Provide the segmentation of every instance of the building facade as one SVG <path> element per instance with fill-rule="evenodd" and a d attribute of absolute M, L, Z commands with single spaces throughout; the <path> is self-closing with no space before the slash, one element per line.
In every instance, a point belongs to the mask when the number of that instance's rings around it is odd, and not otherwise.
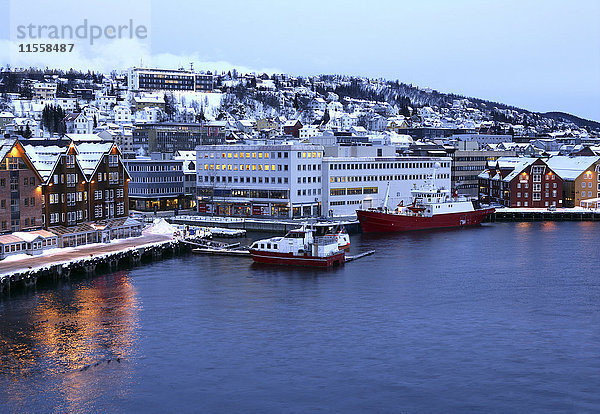
<path fill-rule="evenodd" d="M 503 157 L 494 162 L 488 169 L 479 175 L 479 186 L 480 200 L 485 203 L 496 203 L 508 207 L 536 208 L 563 207 L 563 179 L 540 158 L 515 158 Z"/>
<path fill-rule="evenodd" d="M 203 74 L 198 74 L 192 71 L 182 70 L 159 69 L 141 68 L 131 68 L 128 73 L 128 90 L 133 91 L 209 91 L 214 88 L 214 79 L 213 75 Z"/>
<path fill-rule="evenodd" d="M 134 127 L 132 138 L 134 151 L 144 150 L 146 153 L 157 152 L 172 153 L 179 150 L 192 150 L 199 145 L 213 145 L 225 143 L 225 129 L 218 126 L 214 126 L 206 124 L 192 123 L 155 123 L 153 124 L 139 124 Z"/>
<path fill-rule="evenodd" d="M 290 143 L 277 145 L 231 145 L 201 146 L 196 147 L 197 186 L 198 212 L 227 216 L 307 217 L 321 216 L 322 170 L 323 146 L 315 145 Z"/>
<path fill-rule="evenodd" d="M 173 159 L 172 154 L 152 153 L 150 157 L 140 157 L 133 159 L 125 159 L 124 163 L 131 176 L 129 188 L 129 205 L 131 210 L 151 211 L 177 209 L 183 208 L 182 202 L 184 193 L 183 161 Z"/>
<path fill-rule="evenodd" d="M 449 189 L 450 183 L 451 159 L 446 157 L 399 157 L 395 156 L 367 157 L 325 157 L 323 161 L 323 201 L 324 215 L 331 216 L 350 216 L 355 214 L 356 209 L 378 207 L 382 207 L 389 185 L 388 208 L 395 208 L 399 203 L 407 204 L 411 202 L 411 189 L 423 185 L 435 175 L 434 183 L 440 188 Z"/>
<path fill-rule="evenodd" d="M 16 139 L 1 139 L 0 144 L 0 153 L 1 157 L 0 168 L 0 233 L 14 232 L 42 227 L 42 192 L 40 187 L 42 180 L 26 153 L 22 145 Z"/>

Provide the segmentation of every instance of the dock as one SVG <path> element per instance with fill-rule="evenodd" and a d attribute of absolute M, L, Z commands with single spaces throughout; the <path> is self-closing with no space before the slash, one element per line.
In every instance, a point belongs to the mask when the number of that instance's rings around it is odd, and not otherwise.
<path fill-rule="evenodd" d="M 486 218 L 485 222 L 528 222 L 551 221 L 600 221 L 600 211 L 580 208 L 559 208 L 553 211 L 547 209 L 537 208 L 503 208 L 497 210 L 492 214 Z"/>
<path fill-rule="evenodd" d="M 373 255 L 375 252 L 375 250 L 371 250 L 355 255 L 346 255 L 345 260 L 347 262 L 349 262 L 354 261 L 367 256 Z"/>
<path fill-rule="evenodd" d="M 166 257 L 172 257 L 188 253 L 192 247 L 178 239 L 163 235 L 147 234 L 140 237 L 119 240 L 111 243 L 86 245 L 74 248 L 69 248 L 50 254 L 29 257 L 17 260 L 0 261 L 0 292 L 10 292 L 13 288 L 26 287 L 35 287 L 38 282 L 56 282 L 69 279 L 74 275 L 89 276 L 99 273 L 114 272 L 121 268 L 130 268 L 146 263 L 161 260 Z"/>
<path fill-rule="evenodd" d="M 191 215 L 186 216 L 182 215 L 169 218 L 167 219 L 174 224 L 184 224 L 192 226 L 201 226 L 211 228 L 215 227 L 223 229 L 235 229 L 248 231 L 284 234 L 291 230 L 299 227 L 308 221 L 305 219 L 267 219 L 236 217 L 226 217 Z M 352 234 L 360 232 L 360 225 L 358 220 L 334 220 L 330 221 L 325 221 L 334 224 L 339 223 L 345 226 L 348 233 Z"/>

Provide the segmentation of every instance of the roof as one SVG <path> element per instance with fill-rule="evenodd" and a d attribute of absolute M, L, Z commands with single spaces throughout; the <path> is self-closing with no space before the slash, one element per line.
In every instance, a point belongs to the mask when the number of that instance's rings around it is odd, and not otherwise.
<path fill-rule="evenodd" d="M 67 151 L 67 147 L 61 147 L 53 145 L 50 146 L 34 145 L 29 144 L 24 146 L 25 152 L 40 175 L 45 183 L 54 169 L 60 155 L 65 153 Z"/>
<path fill-rule="evenodd" d="M 31 242 L 38 238 L 44 238 L 40 235 L 32 232 L 13 232 L 12 235 L 21 239 L 27 242 Z"/>
<path fill-rule="evenodd" d="M 4 159 L 4 158 L 11 150 L 15 144 L 16 143 L 16 139 L 12 139 L 8 138 L 10 139 L 0 139 L 0 161 Z"/>
<path fill-rule="evenodd" d="M 37 234 L 43 237 L 44 238 L 49 238 L 56 237 L 56 235 L 46 230 L 33 230 L 35 231 L 31 231 L 28 233 Z"/>
<path fill-rule="evenodd" d="M 77 144 L 78 156 L 77 158 L 83 171 L 86 176 L 91 177 L 105 154 L 109 153 L 114 144 L 111 142 L 103 142 L 99 143 L 83 143 Z"/>
<path fill-rule="evenodd" d="M 592 165 L 600 160 L 600 156 L 578 156 L 574 157 L 564 156 L 555 156 L 548 159 L 546 163 L 555 173 L 565 180 L 575 180 L 580 175 L 589 169 Z"/>
<path fill-rule="evenodd" d="M 98 221 L 90 224 L 93 228 L 101 230 L 108 228 L 115 229 L 113 228 L 128 227 L 138 227 L 143 225 L 141 222 L 130 217 L 121 217 L 123 218 L 118 218 Z"/>
<path fill-rule="evenodd" d="M 82 223 L 75 226 L 68 227 L 62 226 L 49 227 L 48 231 L 58 236 L 85 233 L 94 232 L 96 231 L 93 227 L 86 223 Z"/>
<path fill-rule="evenodd" d="M 0 244 L 6 244 L 23 242 L 25 241 L 19 237 L 15 236 L 11 234 L 6 234 L 8 235 L 1 235 L 0 238 Z"/>
<path fill-rule="evenodd" d="M 104 141 L 103 139 L 96 134 L 85 134 L 83 133 L 79 134 L 73 133 L 69 133 L 71 134 L 65 134 L 65 137 L 75 142 L 75 143 L 80 142 L 90 142 L 88 141 L 100 142 Z"/>

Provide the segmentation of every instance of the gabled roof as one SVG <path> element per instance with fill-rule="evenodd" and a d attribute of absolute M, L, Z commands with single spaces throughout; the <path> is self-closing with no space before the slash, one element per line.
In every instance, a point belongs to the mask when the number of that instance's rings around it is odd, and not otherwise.
<path fill-rule="evenodd" d="M 504 177 L 503 181 L 508 182 L 512 181 L 516 177 L 526 168 L 539 159 L 537 158 L 521 158 L 516 162 L 512 165 L 514 169 L 505 177 Z"/>
<path fill-rule="evenodd" d="M 588 170 L 592 165 L 600 160 L 600 156 L 578 156 L 574 157 L 564 156 L 553 156 L 546 161 L 547 165 L 558 175 L 565 180 L 575 180 L 580 175 Z"/>
<path fill-rule="evenodd" d="M 32 145 L 24 145 L 25 152 L 44 182 L 46 182 L 54 170 L 57 163 L 61 155 L 67 152 L 68 147 L 61 147 L 53 145 L 52 146 Z"/>
<path fill-rule="evenodd" d="M 11 150 L 16 142 L 16 139 L 12 139 L 8 138 L 10 139 L 0 139 L 0 161 L 4 159 L 4 158 Z"/>
<path fill-rule="evenodd" d="M 109 154 L 115 144 L 111 142 L 104 142 L 100 143 L 81 143 L 76 146 L 78 153 L 78 159 L 83 172 L 89 179 L 93 176 L 104 155 Z"/>

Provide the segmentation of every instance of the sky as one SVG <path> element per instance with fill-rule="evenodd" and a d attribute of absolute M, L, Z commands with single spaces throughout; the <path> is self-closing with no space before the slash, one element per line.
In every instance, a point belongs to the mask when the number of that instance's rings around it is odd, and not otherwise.
<path fill-rule="evenodd" d="M 289 73 L 293 75 L 342 74 L 391 79 L 437 90 L 500 102 L 537 112 L 562 111 L 600 122 L 600 0 L 519 0 L 489 1 L 453 0 L 387 1 L 321 0 L 289 1 L 255 0 L 203 1 L 105 0 L 101 2 L 66 0 L 0 0 L 0 8 L 11 10 L 0 23 L 0 66 L 41 66 L 101 70 L 106 72 L 125 69 L 130 66 L 187 67 L 194 61 L 194 69 L 227 70 L 234 68 L 244 71 Z M 77 46 L 74 53 L 27 54 L 14 52 L 24 40 L 15 38 L 15 26 L 29 21 L 38 24 L 79 23 L 85 18 L 104 25 L 133 19 L 149 28 L 145 39 L 124 39 Z"/>

